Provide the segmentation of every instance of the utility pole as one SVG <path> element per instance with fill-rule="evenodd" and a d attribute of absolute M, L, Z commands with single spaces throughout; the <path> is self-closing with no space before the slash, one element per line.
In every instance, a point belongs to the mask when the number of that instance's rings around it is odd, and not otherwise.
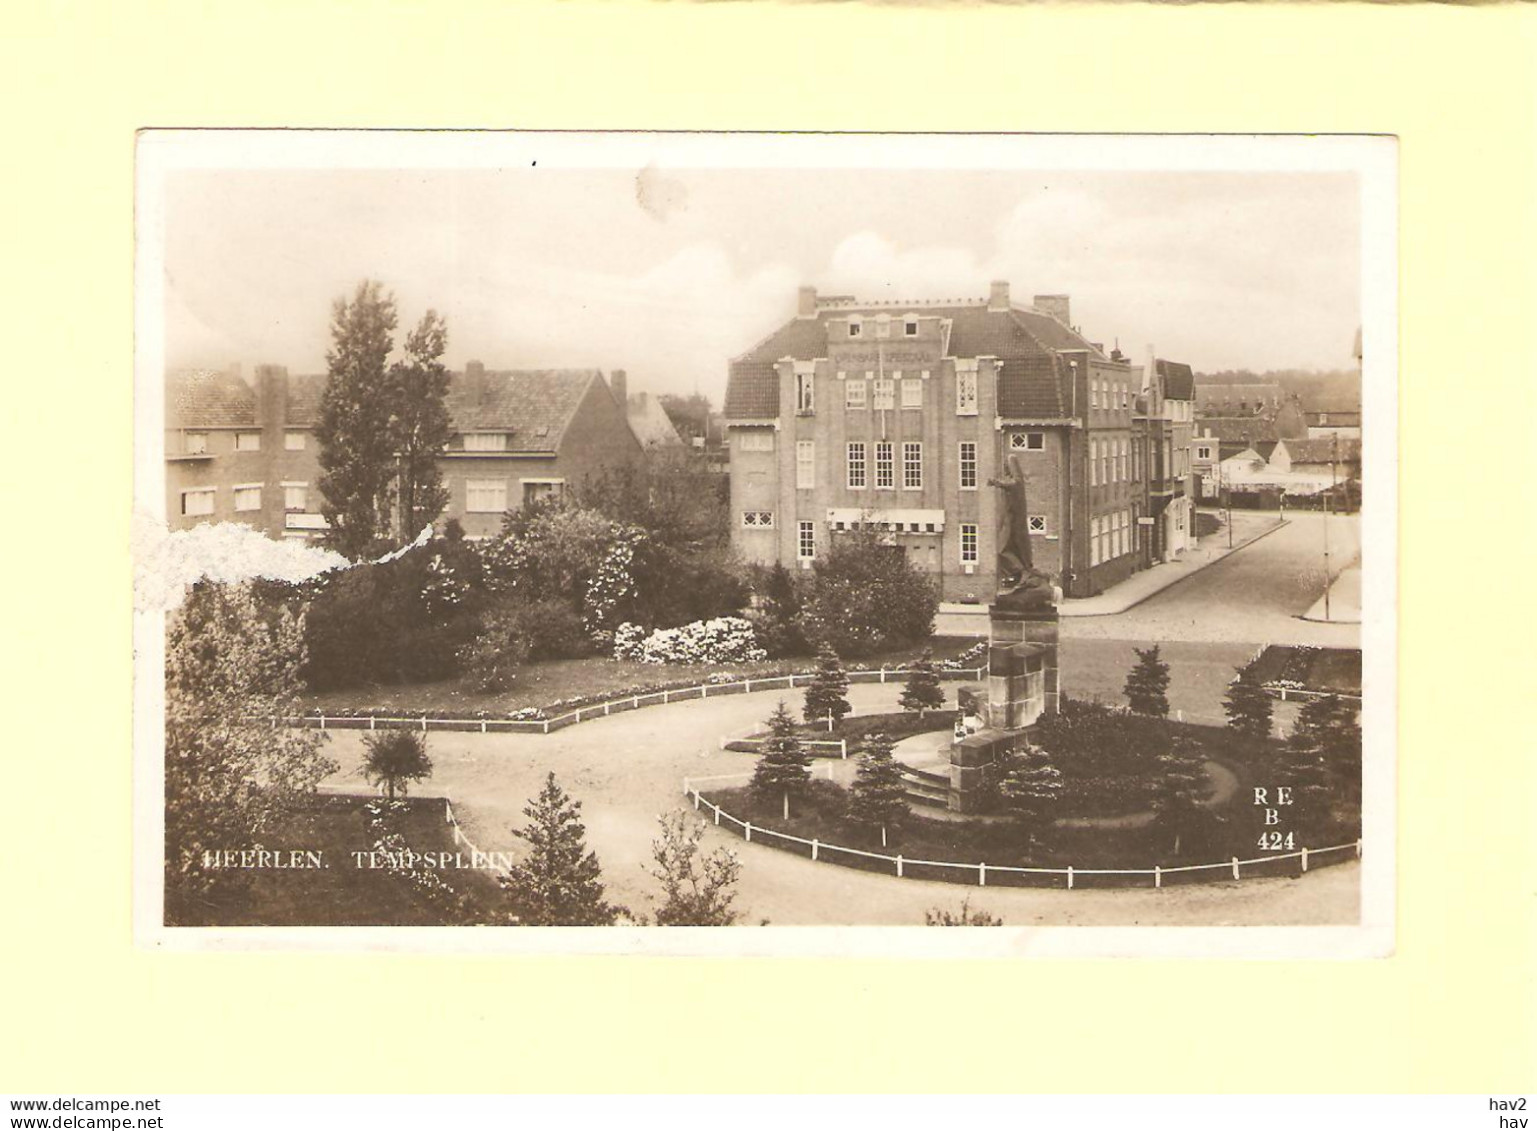
<path fill-rule="evenodd" d="M 1332 436 L 1331 475 L 1331 488 L 1325 499 L 1323 514 L 1323 534 L 1325 585 L 1324 602 L 1325 621 L 1331 620 L 1330 593 L 1332 586 L 1332 579 L 1330 567 L 1329 530 L 1328 518 L 1336 484 L 1338 448 L 1338 432 Z"/>

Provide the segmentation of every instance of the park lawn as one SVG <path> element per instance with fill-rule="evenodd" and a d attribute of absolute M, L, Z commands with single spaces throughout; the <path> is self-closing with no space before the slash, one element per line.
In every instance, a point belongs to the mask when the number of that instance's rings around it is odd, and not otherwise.
<path fill-rule="evenodd" d="M 662 684 L 701 683 L 723 672 L 746 678 L 815 670 L 814 656 L 736 664 L 661 665 L 596 657 L 530 663 L 520 669 L 512 687 L 502 692 L 482 692 L 468 676 L 413 684 L 379 685 L 307 694 L 303 706 L 338 713 L 367 710 L 399 713 L 436 712 L 473 715 L 478 712 L 499 715 L 527 708 L 542 708 L 574 699 L 593 701 L 638 687 Z M 935 660 L 953 659 L 975 644 L 975 639 L 960 637 L 933 637 L 929 641 L 846 663 L 850 669 L 898 667 L 917 659 L 925 648 L 932 648 Z"/>
<path fill-rule="evenodd" d="M 325 869 L 254 870 L 252 883 L 217 900 L 197 920 L 176 925 L 211 926 L 441 926 L 444 920 L 419 895 L 406 878 L 386 868 L 359 867 L 352 854 L 373 849 L 362 807 L 373 797 L 323 794 L 301 809 L 288 813 L 280 826 L 263 838 L 263 847 L 285 853 L 290 850 L 322 852 Z M 450 853 L 455 849 L 442 798 L 413 798 L 397 825 L 412 851 Z M 496 917 L 500 889 L 492 873 L 468 869 L 441 870 L 440 874 L 453 886 L 471 897 L 487 922 Z"/>

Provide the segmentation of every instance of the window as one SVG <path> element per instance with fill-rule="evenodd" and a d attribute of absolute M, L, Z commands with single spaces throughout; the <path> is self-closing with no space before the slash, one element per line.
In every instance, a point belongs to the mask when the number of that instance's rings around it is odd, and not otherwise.
<path fill-rule="evenodd" d="M 260 450 L 261 433 L 257 432 L 237 432 L 235 436 L 235 452 L 255 452 Z"/>
<path fill-rule="evenodd" d="M 796 373 L 797 397 L 797 414 L 808 415 L 814 413 L 814 375 L 810 373 Z"/>
<path fill-rule="evenodd" d="M 547 501 L 558 500 L 564 492 L 564 480 L 521 480 L 524 506 L 531 507 Z"/>
<path fill-rule="evenodd" d="M 1107 441 L 1100 445 L 1101 456 L 1100 483 L 1108 484 L 1110 480 L 1110 467 L 1109 442 Z"/>
<path fill-rule="evenodd" d="M 903 443 L 903 489 L 916 490 L 923 488 L 922 443 L 914 441 L 908 441 Z"/>
<path fill-rule="evenodd" d="M 848 338 L 857 338 L 862 336 L 862 324 L 858 318 L 850 318 L 848 325 Z"/>
<path fill-rule="evenodd" d="M 505 433 L 466 433 L 464 437 L 464 450 L 478 452 L 501 452 L 507 449 L 507 437 Z"/>
<path fill-rule="evenodd" d="M 796 483 L 797 489 L 810 489 L 815 487 L 815 441 L 811 440 L 797 441 L 796 454 Z"/>
<path fill-rule="evenodd" d="M 1121 408 L 1126 410 L 1130 405 L 1130 397 L 1129 384 L 1123 383 L 1121 386 Z"/>
<path fill-rule="evenodd" d="M 906 378 L 901 381 L 901 401 L 903 409 L 920 409 L 923 404 L 923 383 L 921 379 L 913 378 Z"/>
<path fill-rule="evenodd" d="M 845 384 L 845 403 L 847 409 L 856 410 L 862 410 L 868 407 L 868 385 L 863 379 L 848 380 Z"/>
<path fill-rule="evenodd" d="M 973 370 L 957 371 L 956 377 L 957 415 L 978 415 L 978 396 L 977 373 Z"/>
<path fill-rule="evenodd" d="M 1098 517 L 1091 519 L 1091 566 L 1097 566 L 1102 561 L 1101 544 L 1102 520 Z"/>
<path fill-rule="evenodd" d="M 959 485 L 961 489 L 977 489 L 977 446 L 975 442 L 968 441 L 959 443 Z"/>
<path fill-rule="evenodd" d="M 1099 482 L 1099 440 L 1090 440 L 1090 456 L 1089 460 L 1090 486 L 1097 486 Z"/>
<path fill-rule="evenodd" d="M 1010 449 L 1016 451 L 1022 450 L 1039 451 L 1044 450 L 1044 432 L 1032 432 L 1028 433 L 1010 433 Z"/>
<path fill-rule="evenodd" d="M 875 488 L 880 489 L 890 489 L 894 487 L 894 444 L 890 441 L 876 441 L 875 446 Z"/>
<path fill-rule="evenodd" d="M 286 512 L 303 512 L 307 510 L 307 484 L 300 482 L 286 482 L 282 484 L 284 492 L 284 506 Z"/>
<path fill-rule="evenodd" d="M 1122 481 L 1127 481 L 1130 477 L 1130 471 L 1129 462 L 1130 458 L 1129 451 L 1130 444 L 1126 439 L 1120 442 L 1120 474 Z"/>
<path fill-rule="evenodd" d="M 874 410 L 894 409 L 894 381 L 889 378 L 877 378 L 874 382 Z"/>
<path fill-rule="evenodd" d="M 207 434 L 201 432 L 193 433 L 189 432 L 184 435 L 184 450 L 187 455 L 207 454 Z"/>
<path fill-rule="evenodd" d="M 913 337 L 918 335 L 919 329 L 917 318 L 909 318 L 904 320 L 904 332 L 905 336 Z"/>
<path fill-rule="evenodd" d="M 261 485 L 236 485 L 234 489 L 234 509 L 238 512 L 256 511 L 261 509 Z"/>
<path fill-rule="evenodd" d="M 809 560 L 815 557 L 815 529 L 813 521 L 799 521 L 798 526 L 797 553 L 800 560 Z"/>
<path fill-rule="evenodd" d="M 468 479 L 466 483 L 466 513 L 490 513 L 499 514 L 507 511 L 507 479 Z"/>
<path fill-rule="evenodd" d="M 1045 515 L 1029 515 L 1027 522 L 1027 527 L 1030 534 L 1035 535 L 1044 535 L 1048 533 L 1047 520 Z"/>
<path fill-rule="evenodd" d="M 774 514 L 770 511 L 744 511 L 742 517 L 742 524 L 744 528 L 774 528 Z"/>
<path fill-rule="evenodd" d="M 978 526 L 974 524 L 960 524 L 960 560 L 962 564 L 975 564 L 979 561 L 978 544 Z"/>
<path fill-rule="evenodd" d="M 740 434 L 739 450 L 745 452 L 774 452 L 774 435 L 772 431 L 762 430 L 760 431 L 747 431 Z"/>
<path fill-rule="evenodd" d="M 864 442 L 850 442 L 847 446 L 847 486 L 851 489 L 862 489 L 866 487 L 866 452 Z"/>
<path fill-rule="evenodd" d="M 182 515 L 187 516 L 205 516 L 214 514 L 215 504 L 215 488 L 190 489 L 182 493 Z"/>
<path fill-rule="evenodd" d="M 286 431 L 284 438 L 285 451 L 303 451 L 306 447 L 306 434 L 301 431 Z"/>

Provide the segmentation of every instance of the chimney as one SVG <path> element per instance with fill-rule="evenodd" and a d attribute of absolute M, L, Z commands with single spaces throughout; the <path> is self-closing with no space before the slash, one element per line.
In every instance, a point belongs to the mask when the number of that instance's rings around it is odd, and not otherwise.
<path fill-rule="evenodd" d="M 263 449 L 270 444 L 272 450 L 283 451 L 283 432 L 286 427 L 289 378 L 286 368 L 273 365 L 258 365 L 255 370 L 257 424 L 264 434 Z"/>
<path fill-rule="evenodd" d="M 1033 300 L 1033 307 L 1038 311 L 1048 315 L 1059 321 L 1062 325 L 1070 327 L 1070 299 L 1068 295 L 1062 294 L 1036 295 Z"/>
<path fill-rule="evenodd" d="M 1005 281 L 993 281 L 990 286 L 990 293 L 988 303 L 988 311 L 1007 311 L 1010 307 L 1009 283 Z"/>
<path fill-rule="evenodd" d="M 614 369 L 610 377 L 610 385 L 613 395 L 621 408 L 626 408 L 628 403 L 627 376 L 625 369 Z"/>
<path fill-rule="evenodd" d="M 798 291 L 798 298 L 797 317 L 805 319 L 810 318 L 815 318 L 817 313 L 817 291 L 815 287 L 809 286 L 801 286 Z"/>
<path fill-rule="evenodd" d="M 472 403 L 477 403 L 484 399 L 486 388 L 485 369 L 483 363 L 477 360 L 466 361 L 464 377 L 464 388 L 466 399 Z"/>

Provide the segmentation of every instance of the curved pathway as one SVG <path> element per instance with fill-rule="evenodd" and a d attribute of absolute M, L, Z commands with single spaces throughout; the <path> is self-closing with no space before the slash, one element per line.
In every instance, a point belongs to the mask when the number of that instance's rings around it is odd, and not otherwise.
<path fill-rule="evenodd" d="M 739 731 L 768 716 L 778 698 L 797 708 L 802 693 L 764 692 L 658 706 L 585 723 L 545 736 L 434 732 L 427 740 L 435 771 L 420 793 L 448 795 L 465 830 L 483 850 L 519 850 L 522 844 L 509 830 L 526 822 L 522 810 L 551 769 L 567 792 L 582 802 L 589 846 L 597 852 L 611 898 L 638 910 L 651 910 L 658 886 L 646 872 L 659 814 L 685 806 L 683 778 L 750 772 L 754 757 L 718 750 L 718 736 Z M 993 888 L 982 891 L 962 885 L 887 877 L 811 861 L 710 828 L 705 846 L 728 845 L 740 854 L 744 866 L 737 901 L 745 922 L 781 925 L 921 925 L 929 907 L 958 908 L 964 898 L 1013 925 L 1279 925 L 1355 923 L 1359 916 L 1359 867 L 1355 863 L 1328 868 L 1299 879 L 1260 879 L 1169 888 L 1073 891 Z M 333 790 L 367 791 L 360 769 L 363 732 L 335 732 L 327 750 L 343 767 L 325 785 Z M 849 698 L 859 714 L 895 708 L 899 684 L 851 686 Z"/>

